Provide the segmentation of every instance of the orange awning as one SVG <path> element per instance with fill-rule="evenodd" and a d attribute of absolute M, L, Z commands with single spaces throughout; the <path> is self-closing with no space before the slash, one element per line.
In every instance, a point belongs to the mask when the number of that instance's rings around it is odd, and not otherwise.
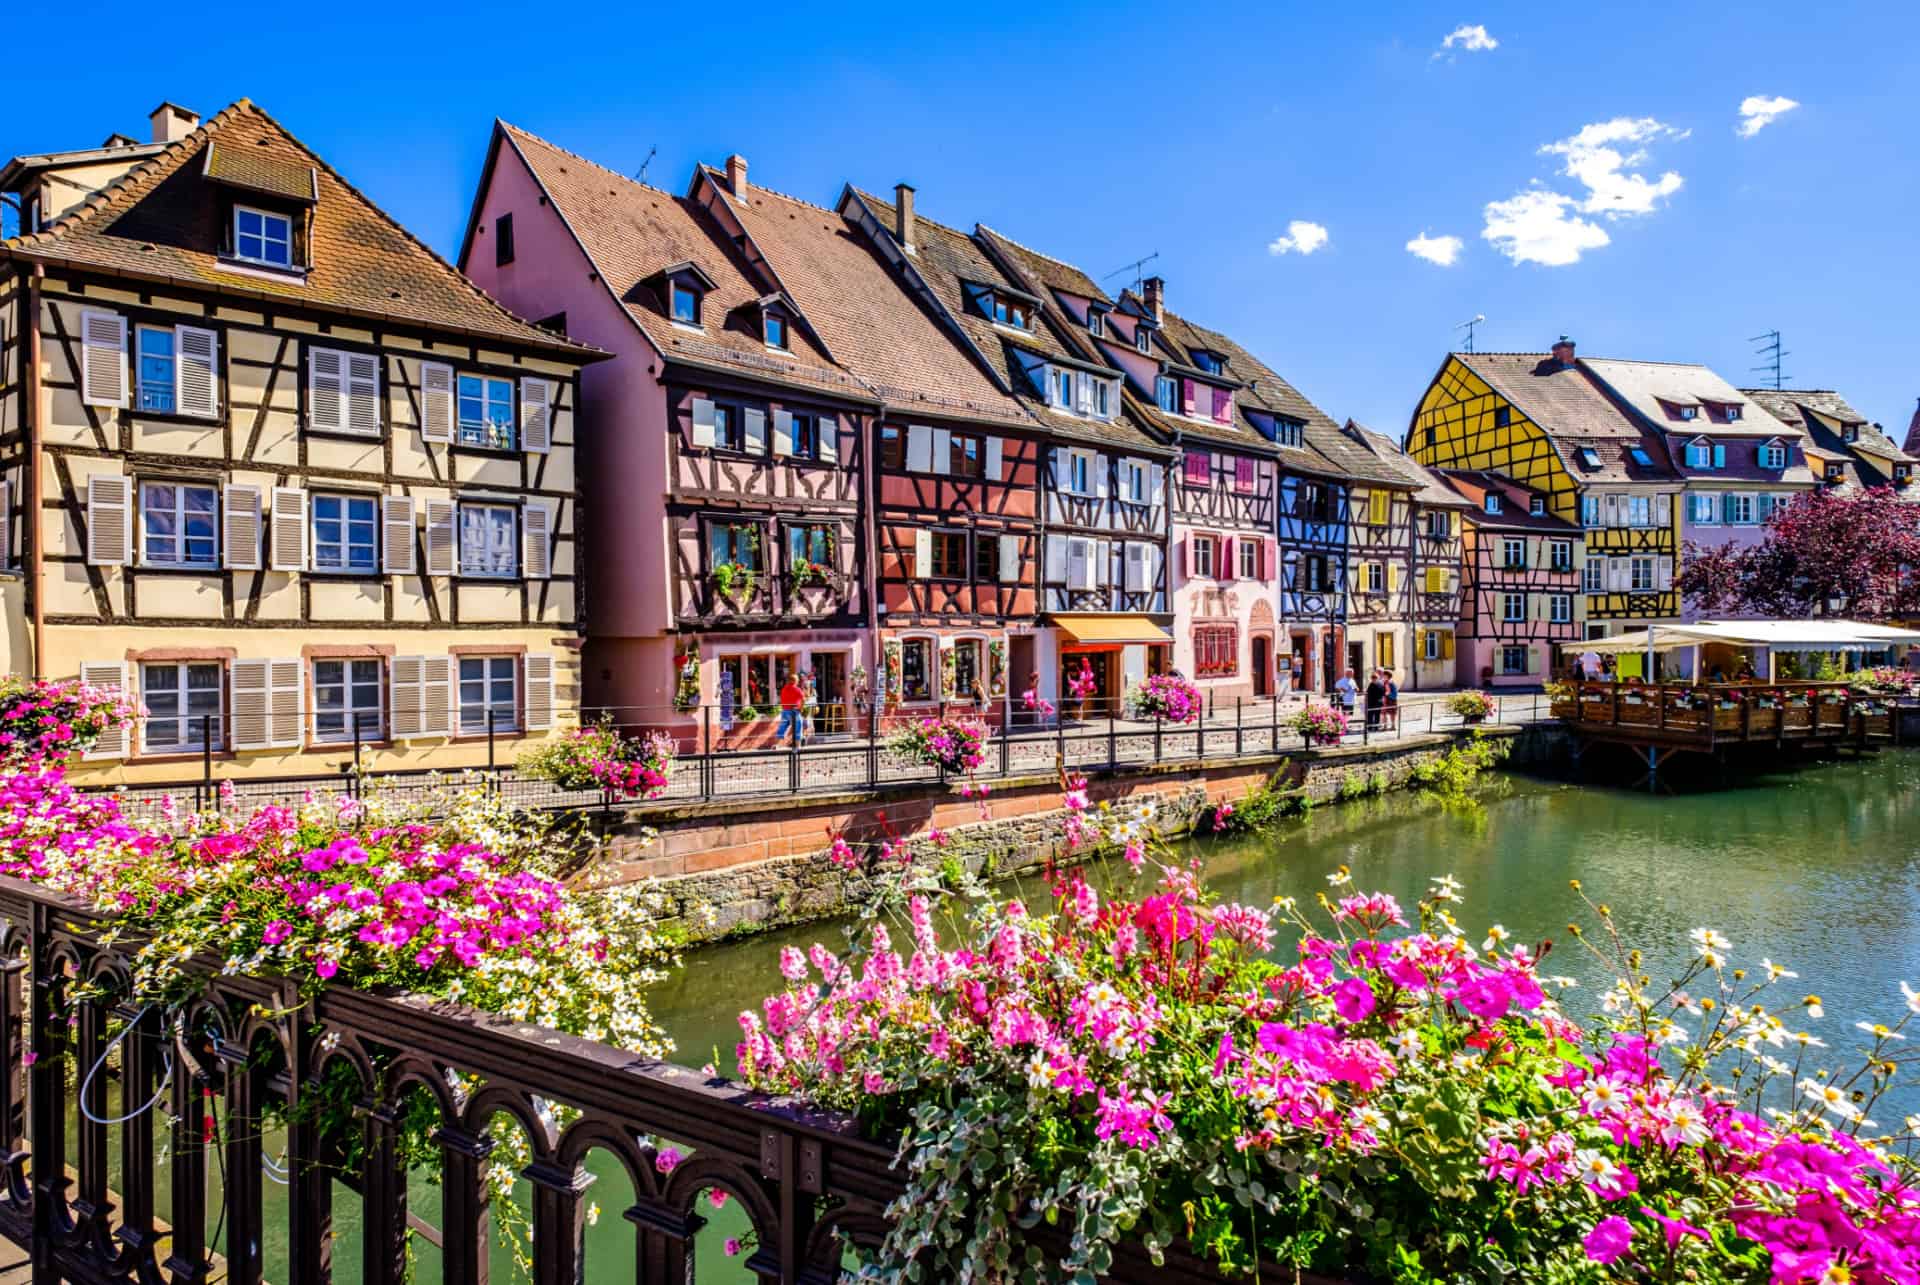
<path fill-rule="evenodd" d="M 1096 644 L 1172 644 L 1172 635 L 1165 628 L 1140 615 L 1085 615 L 1055 617 L 1054 622 L 1066 637 L 1074 642 Z"/>

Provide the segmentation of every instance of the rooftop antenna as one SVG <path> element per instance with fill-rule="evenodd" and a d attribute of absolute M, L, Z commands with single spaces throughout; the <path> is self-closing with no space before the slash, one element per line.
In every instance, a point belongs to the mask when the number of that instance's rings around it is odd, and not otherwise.
<path fill-rule="evenodd" d="M 1131 288 L 1138 288 L 1144 280 L 1143 271 L 1145 265 L 1158 257 L 1159 252 L 1155 251 L 1144 257 L 1111 272 L 1105 275 L 1101 281 L 1105 281 L 1126 272 L 1133 273 Z"/>
<path fill-rule="evenodd" d="M 1771 377 L 1773 389 L 1777 391 L 1783 389 L 1785 380 L 1782 364 L 1784 357 L 1792 354 L 1782 348 L 1781 332 L 1776 329 L 1750 338 L 1748 342 L 1760 345 L 1755 354 L 1763 358 L 1762 363 L 1749 369 Z"/>
<path fill-rule="evenodd" d="M 657 145 L 651 145 L 647 157 L 643 159 L 636 176 L 638 182 L 645 184 L 647 180 L 647 173 L 650 163 L 657 153 Z"/>
<path fill-rule="evenodd" d="M 1470 354 L 1475 352 L 1475 334 L 1477 326 L 1484 323 L 1487 319 L 1483 314 L 1476 314 L 1476 316 L 1455 326 L 1456 330 L 1465 329 L 1467 333 L 1465 344 L 1465 351 Z"/>

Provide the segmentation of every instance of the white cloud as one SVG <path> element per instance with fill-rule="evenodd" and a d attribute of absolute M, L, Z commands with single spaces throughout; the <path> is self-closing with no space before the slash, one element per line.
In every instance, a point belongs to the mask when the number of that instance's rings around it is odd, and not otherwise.
<path fill-rule="evenodd" d="M 1485 223 L 1481 236 L 1515 263 L 1533 262 L 1549 266 L 1563 266 L 1577 262 L 1585 251 L 1608 245 L 1611 239 L 1601 226 L 1579 216 L 1580 202 L 1572 197 L 1537 186 L 1505 200 L 1487 203 L 1484 211 Z"/>
<path fill-rule="evenodd" d="M 1329 232 L 1324 226 L 1305 220 L 1289 221 L 1287 233 L 1271 242 L 1268 247 L 1269 253 L 1275 255 L 1290 253 L 1309 255 L 1321 249 L 1329 242 Z"/>
<path fill-rule="evenodd" d="M 1441 52 L 1458 49 L 1470 52 L 1488 51 L 1497 48 L 1499 42 L 1489 34 L 1485 26 L 1480 24 L 1462 24 L 1444 38 Z"/>
<path fill-rule="evenodd" d="M 1585 126 L 1570 137 L 1541 146 L 1540 153 L 1564 158 L 1558 173 L 1577 182 L 1585 194 L 1570 194 L 1537 183 L 1512 197 L 1486 204 L 1482 237 L 1513 261 L 1561 266 L 1578 262 L 1583 253 L 1611 243 L 1602 224 L 1584 216 L 1599 216 L 1608 221 L 1651 214 L 1684 185 L 1682 175 L 1670 169 L 1651 179 L 1644 172 L 1654 143 L 1685 139 L 1689 134 L 1652 118 L 1619 117 Z"/>
<path fill-rule="evenodd" d="M 1431 236 L 1424 232 L 1408 241 L 1405 248 L 1414 255 L 1439 266 L 1452 266 L 1464 247 L 1461 237 L 1451 235 Z"/>
<path fill-rule="evenodd" d="M 1798 101 L 1782 96 L 1749 96 L 1742 101 L 1739 107 L 1740 121 L 1736 128 L 1737 135 L 1744 138 L 1751 138 L 1786 113 L 1800 106 Z"/>

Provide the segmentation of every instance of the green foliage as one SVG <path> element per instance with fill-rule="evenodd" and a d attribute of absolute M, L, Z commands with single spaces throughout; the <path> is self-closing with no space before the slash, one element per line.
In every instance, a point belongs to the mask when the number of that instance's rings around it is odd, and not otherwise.
<path fill-rule="evenodd" d="M 1284 760 L 1270 777 L 1236 804 L 1208 808 L 1196 819 L 1195 830 L 1202 833 L 1223 834 L 1257 833 L 1268 830 L 1287 817 L 1303 815 L 1311 808 L 1312 802 L 1305 792 L 1292 785 L 1289 779 L 1288 762 Z"/>
<path fill-rule="evenodd" d="M 1415 786 L 1431 792 L 1447 802 L 1466 802 L 1484 773 L 1507 757 L 1511 747 L 1509 741 L 1490 738 L 1477 727 L 1466 740 L 1458 742 L 1438 757 L 1416 764 L 1409 778 Z"/>

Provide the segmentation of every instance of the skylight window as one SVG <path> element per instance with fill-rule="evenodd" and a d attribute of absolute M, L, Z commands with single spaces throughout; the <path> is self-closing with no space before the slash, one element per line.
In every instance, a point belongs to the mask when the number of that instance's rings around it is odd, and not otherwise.
<path fill-rule="evenodd" d="M 1629 449 L 1629 453 L 1633 462 L 1643 468 L 1653 468 L 1653 462 L 1648 452 L 1643 447 L 1635 446 Z"/>
<path fill-rule="evenodd" d="M 1203 350 L 1195 350 L 1193 353 L 1194 363 L 1197 368 L 1211 374 L 1222 374 L 1225 364 L 1218 354 Z"/>
<path fill-rule="evenodd" d="M 1597 470 L 1602 464 L 1596 451 L 1591 448 L 1583 447 L 1578 449 L 1577 453 L 1580 464 L 1585 468 L 1591 470 Z"/>

